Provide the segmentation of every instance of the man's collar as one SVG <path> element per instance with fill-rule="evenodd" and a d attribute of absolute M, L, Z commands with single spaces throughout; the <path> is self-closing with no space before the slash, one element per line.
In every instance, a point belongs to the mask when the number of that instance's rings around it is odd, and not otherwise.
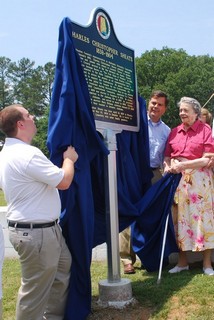
<path fill-rule="evenodd" d="M 153 122 L 148 113 L 148 120 L 151 124 L 155 125 L 153 124 L 157 125 L 155 124 L 160 124 L 162 121 L 160 118 L 158 122 Z"/>
<path fill-rule="evenodd" d="M 163 121 L 160 119 L 158 120 L 160 121 L 156 122 L 152 121 L 152 120 L 147 112 L 148 120 L 152 123 L 159 123 Z"/>

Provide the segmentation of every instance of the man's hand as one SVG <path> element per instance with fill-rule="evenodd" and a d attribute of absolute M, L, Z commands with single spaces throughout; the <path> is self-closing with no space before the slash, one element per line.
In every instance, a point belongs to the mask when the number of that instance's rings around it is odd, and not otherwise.
<path fill-rule="evenodd" d="M 75 163 L 76 162 L 78 158 L 78 154 L 76 152 L 74 147 L 70 146 L 69 145 L 67 149 L 63 154 L 63 159 L 69 158 L 69 159 Z"/>

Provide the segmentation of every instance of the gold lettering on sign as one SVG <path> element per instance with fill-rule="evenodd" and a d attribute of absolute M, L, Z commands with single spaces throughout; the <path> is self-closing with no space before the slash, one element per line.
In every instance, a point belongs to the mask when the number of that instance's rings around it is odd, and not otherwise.
<path fill-rule="evenodd" d="M 92 45 L 96 47 L 97 49 L 95 50 L 99 49 L 104 52 L 106 52 L 110 54 L 118 56 L 118 51 L 115 49 L 101 43 L 97 41 L 93 40 L 92 41 Z"/>
<path fill-rule="evenodd" d="M 121 52 L 120 55 L 120 57 L 127 60 L 131 62 L 133 62 L 133 58 L 130 56 L 126 54 Z"/>
<path fill-rule="evenodd" d="M 73 31 L 72 33 L 72 37 L 76 39 L 80 40 L 89 44 L 90 43 L 90 39 L 87 37 L 79 33 L 77 33 Z"/>
<path fill-rule="evenodd" d="M 80 56 L 81 61 L 88 86 L 90 94 L 93 112 L 97 120 L 106 121 L 117 122 L 125 125 L 131 123 L 133 116 L 134 108 L 133 98 L 135 94 L 134 89 L 134 76 L 133 71 L 123 66 L 114 63 L 113 56 L 118 54 L 117 50 L 93 40 L 92 41 L 92 45 L 96 47 L 96 51 L 99 55 L 95 56 L 78 49 L 77 50 Z M 132 57 L 124 54 L 121 58 L 131 61 Z M 105 60 L 106 54 L 109 54 L 112 60 Z"/>

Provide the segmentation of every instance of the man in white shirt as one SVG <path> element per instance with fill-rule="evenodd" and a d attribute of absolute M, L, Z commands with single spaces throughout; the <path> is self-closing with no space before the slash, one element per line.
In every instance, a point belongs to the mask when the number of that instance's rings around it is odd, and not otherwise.
<path fill-rule="evenodd" d="M 4 192 L 8 207 L 7 215 L 10 241 L 19 255 L 21 266 L 22 280 L 18 295 L 16 311 L 16 320 L 39 320 L 43 319 L 62 320 L 64 316 L 64 311 L 68 290 L 71 262 L 71 256 L 62 234 L 58 221 L 61 210 L 60 196 L 57 189 L 64 190 L 69 188 L 74 176 L 74 164 L 79 157 L 74 148 L 69 146 L 63 154 L 62 169 L 55 166 L 38 148 L 31 146 L 31 142 L 37 130 L 34 121 L 34 117 L 21 105 L 17 104 L 3 108 L 0 112 L 0 129 L 6 136 L 6 140 L 0 155 L 0 187 Z"/>
<path fill-rule="evenodd" d="M 151 183 L 153 184 L 159 180 L 162 176 L 163 162 L 164 156 L 164 152 L 167 139 L 170 132 L 170 128 L 160 119 L 164 114 L 166 112 L 169 101 L 167 96 L 163 91 L 158 90 L 151 93 L 148 108 L 148 127 L 149 137 L 150 167 L 153 173 L 153 177 Z M 134 264 L 136 260 L 136 255 L 132 249 L 131 238 L 131 226 L 122 231 L 119 235 L 120 243 L 120 255 L 124 268 L 124 274 L 131 274 L 135 273 Z"/>

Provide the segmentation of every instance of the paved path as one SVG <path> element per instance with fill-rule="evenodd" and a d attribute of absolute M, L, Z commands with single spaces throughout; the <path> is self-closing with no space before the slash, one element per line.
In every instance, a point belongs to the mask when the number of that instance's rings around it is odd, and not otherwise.
<path fill-rule="evenodd" d="M 5 257 L 11 257 L 9 258 L 18 257 L 17 253 L 16 252 L 12 246 L 9 240 L 8 235 L 8 228 L 6 218 L 6 211 L 7 207 L 0 207 L 0 224 L 2 225 L 4 237 L 5 247 Z M 106 244 L 102 244 L 93 249 L 92 256 L 92 260 L 99 261 L 105 260 L 107 259 Z"/>
<path fill-rule="evenodd" d="M 9 257 L 13 258 L 14 257 L 18 257 L 17 253 L 16 252 L 12 246 L 9 240 L 8 233 L 8 228 L 6 218 L 6 211 L 7 207 L 0 207 L 0 224 L 2 225 L 4 237 L 5 249 L 5 257 Z"/>

